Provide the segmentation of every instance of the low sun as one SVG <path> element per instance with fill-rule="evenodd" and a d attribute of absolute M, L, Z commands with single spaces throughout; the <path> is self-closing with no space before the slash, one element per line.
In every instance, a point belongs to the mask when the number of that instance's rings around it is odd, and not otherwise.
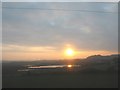
<path fill-rule="evenodd" d="M 66 55 L 69 56 L 73 56 L 74 54 L 74 50 L 70 48 L 69 47 L 66 51 Z"/>

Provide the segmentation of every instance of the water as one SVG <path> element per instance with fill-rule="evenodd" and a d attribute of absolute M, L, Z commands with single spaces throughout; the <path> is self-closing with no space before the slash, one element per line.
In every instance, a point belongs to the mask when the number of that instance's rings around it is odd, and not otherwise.
<path fill-rule="evenodd" d="M 73 68 L 80 67 L 80 65 L 46 65 L 42 66 L 29 66 L 25 69 L 21 70 L 17 70 L 22 72 L 23 70 L 25 73 L 25 71 L 38 70 L 45 70 L 46 68 L 46 70 L 50 69 L 48 70 L 52 69 L 51 70 L 55 69 L 59 70 L 57 69 L 62 69 Z"/>

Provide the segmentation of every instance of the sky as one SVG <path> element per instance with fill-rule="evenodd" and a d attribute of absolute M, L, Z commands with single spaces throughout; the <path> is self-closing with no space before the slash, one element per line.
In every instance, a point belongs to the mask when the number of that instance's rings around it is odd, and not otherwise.
<path fill-rule="evenodd" d="M 65 49 L 68 48 L 72 48 L 75 52 L 74 58 L 84 58 L 91 55 L 102 54 L 100 55 L 116 54 L 118 51 L 118 14 L 117 12 L 118 8 L 117 3 L 113 3 L 105 2 L 101 3 L 93 2 L 3 2 L 2 5 L 2 39 L 2 46 L 3 60 L 29 60 L 58 59 L 62 59 L 67 58 L 64 54 Z"/>
<path fill-rule="evenodd" d="M 3 2 L 119 2 L 119 0 L 0 0 Z"/>

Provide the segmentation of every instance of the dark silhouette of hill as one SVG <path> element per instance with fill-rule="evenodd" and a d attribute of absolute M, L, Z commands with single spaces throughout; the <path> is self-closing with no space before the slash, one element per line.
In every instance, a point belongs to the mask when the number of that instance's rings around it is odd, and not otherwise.
<path fill-rule="evenodd" d="M 77 68 L 72 68 L 69 70 L 59 69 L 55 69 L 55 73 L 53 69 L 49 71 L 49 69 L 42 69 L 44 70 L 42 71 L 47 70 L 47 72 L 41 74 L 42 70 L 33 70 L 30 72 L 19 72 L 16 70 L 22 69 L 26 69 L 29 65 L 33 66 L 46 65 L 59 65 L 68 64 L 67 61 L 69 60 L 51 60 L 33 61 L 16 61 L 2 62 L 2 87 L 5 88 L 67 88 L 65 87 L 70 88 L 117 88 L 118 86 L 118 69 L 119 57 L 120 55 L 115 54 L 115 55 L 104 56 L 100 55 L 96 55 L 90 56 L 84 59 L 74 59 L 72 63 L 72 64 L 79 65 L 80 65 L 80 67 L 76 69 Z"/>
<path fill-rule="evenodd" d="M 114 54 L 112 55 L 104 56 L 100 55 L 96 55 L 88 56 L 87 58 L 83 59 L 74 59 L 71 64 L 74 64 L 82 66 L 80 67 L 80 71 L 90 71 L 92 72 L 93 70 L 100 71 L 98 70 L 104 71 L 109 70 L 113 71 L 117 71 L 118 69 L 118 65 L 119 59 L 118 61 L 120 54 Z M 4 62 L 3 60 L 3 68 L 3 72 L 5 72 L 8 70 L 4 70 L 5 69 L 4 66 L 15 66 L 19 67 L 16 69 L 20 69 L 24 68 L 22 69 L 26 68 L 27 65 L 35 66 L 46 65 L 59 65 L 68 64 L 69 60 L 41 60 L 37 61 L 23 61 L 25 62 L 19 61 L 14 62 L 16 61 L 9 62 L 11 61 L 7 62 Z"/>
<path fill-rule="evenodd" d="M 100 55 L 96 55 L 90 56 L 85 59 L 81 61 L 80 60 L 75 63 L 79 63 L 82 64 L 83 69 L 84 67 L 83 71 L 92 71 L 90 72 L 95 71 L 99 71 L 97 72 L 102 71 L 117 72 L 118 70 L 118 63 L 120 54 L 119 56 L 119 54 L 116 54 L 112 55 L 104 56 Z"/>
<path fill-rule="evenodd" d="M 118 54 L 114 54 L 112 55 L 105 56 L 99 55 L 93 55 L 86 58 L 88 60 L 109 60 L 114 58 L 118 58 L 120 55 Z"/>

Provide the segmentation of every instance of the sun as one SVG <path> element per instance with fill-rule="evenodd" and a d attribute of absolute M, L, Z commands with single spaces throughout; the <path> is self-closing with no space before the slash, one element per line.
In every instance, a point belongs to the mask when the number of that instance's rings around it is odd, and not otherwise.
<path fill-rule="evenodd" d="M 74 50 L 71 48 L 66 49 L 66 52 L 65 52 L 67 56 L 73 56 L 74 54 Z"/>

